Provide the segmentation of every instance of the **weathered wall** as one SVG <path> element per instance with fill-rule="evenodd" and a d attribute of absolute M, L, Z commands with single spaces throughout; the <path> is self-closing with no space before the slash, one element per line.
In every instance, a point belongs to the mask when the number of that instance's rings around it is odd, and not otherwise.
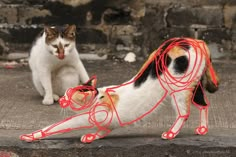
<path fill-rule="evenodd" d="M 76 24 L 78 28 L 78 33 L 77 42 L 80 53 L 95 53 L 101 55 L 106 54 L 110 57 L 123 58 L 127 52 L 133 52 L 139 57 L 145 57 L 153 50 L 159 46 L 161 42 L 171 37 L 182 36 L 193 37 L 206 40 L 214 54 L 214 57 L 233 58 L 236 56 L 236 0 L 178 0 L 180 1 L 171 0 L 80 0 L 0 0 L 0 56 L 7 56 L 7 54 L 18 51 L 28 52 L 31 44 L 35 37 L 42 29 L 44 24 L 52 25 L 72 24 Z"/>

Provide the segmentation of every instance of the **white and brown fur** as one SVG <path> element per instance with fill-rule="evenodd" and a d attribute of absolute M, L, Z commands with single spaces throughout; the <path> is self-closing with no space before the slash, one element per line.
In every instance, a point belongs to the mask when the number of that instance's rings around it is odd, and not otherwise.
<path fill-rule="evenodd" d="M 157 58 L 160 58 L 161 54 L 157 54 L 157 50 L 153 52 L 138 73 L 130 80 L 118 86 L 108 86 L 100 88 L 96 88 L 96 80 L 94 79 L 90 80 L 90 86 L 94 86 L 94 90 L 83 91 L 77 91 L 74 99 L 83 102 L 85 99 L 76 96 L 77 94 L 86 92 L 89 95 L 93 95 L 95 91 L 94 103 L 86 109 L 75 112 L 81 114 L 80 116 L 76 116 L 65 121 L 48 130 L 49 126 L 39 131 L 41 132 L 30 134 L 35 138 L 29 139 L 29 134 L 21 136 L 21 140 L 29 141 L 46 137 L 41 135 L 47 131 L 48 135 L 51 135 L 55 132 L 69 128 L 72 130 L 84 126 L 90 126 L 89 114 L 82 114 L 87 112 L 97 104 L 106 104 L 96 108 L 95 112 L 102 109 L 110 113 L 105 120 L 104 114 L 100 113 L 94 114 L 97 121 L 104 121 L 102 124 L 95 124 L 90 128 L 98 128 L 97 132 L 93 133 L 97 139 L 104 137 L 111 131 L 116 128 L 127 125 L 132 124 L 141 119 L 148 121 L 150 117 L 155 116 L 159 105 L 172 105 L 176 113 L 176 120 L 170 129 L 162 134 L 162 139 L 173 139 L 179 132 L 189 115 L 190 104 L 193 103 L 201 109 L 201 119 L 200 126 L 207 127 L 208 123 L 207 121 L 208 105 L 202 90 L 201 85 L 211 92 L 215 92 L 218 88 L 218 78 L 212 66 L 211 62 L 207 61 L 210 59 L 210 53 L 205 43 L 202 41 L 186 38 L 176 38 L 165 43 L 158 49 L 164 51 L 172 42 L 180 41 L 184 44 L 180 46 L 175 46 L 168 50 L 164 58 L 165 62 L 164 64 Z M 186 73 L 192 71 L 194 74 L 191 82 L 185 83 L 184 85 L 179 82 L 169 85 L 162 80 L 167 72 L 175 79 L 178 79 Z M 188 45 L 189 41 L 202 43 L 198 49 L 202 47 L 206 48 L 206 53 L 202 54 L 191 46 L 193 45 Z M 90 136 L 92 134 L 87 134 L 81 137 L 81 142 L 87 142 L 82 139 Z M 207 132 L 202 132 L 198 128 L 197 134 L 205 134 Z M 196 60 L 197 56 L 202 56 L 201 60 Z M 175 133 L 168 138 L 168 136 L 171 132 Z M 183 81 L 189 79 L 187 75 Z M 109 122 L 109 116 L 113 118 Z M 195 68 L 197 64 L 200 68 Z M 215 78 L 217 82 L 214 82 L 213 78 Z M 83 85 L 88 87 L 88 84 Z M 91 97 L 86 98 L 91 99 Z M 65 96 L 67 98 L 66 93 Z"/>
<path fill-rule="evenodd" d="M 59 99 L 59 96 L 62 96 L 66 90 L 70 87 L 77 86 L 80 82 L 84 83 L 88 81 L 89 78 L 84 66 L 79 57 L 78 52 L 76 48 L 76 25 L 66 25 L 62 27 L 50 26 L 45 26 L 44 30 L 41 34 L 36 40 L 32 48 L 30 53 L 29 64 L 32 72 L 33 82 L 36 89 L 40 95 L 44 97 L 42 103 L 46 105 L 50 105 Z"/>

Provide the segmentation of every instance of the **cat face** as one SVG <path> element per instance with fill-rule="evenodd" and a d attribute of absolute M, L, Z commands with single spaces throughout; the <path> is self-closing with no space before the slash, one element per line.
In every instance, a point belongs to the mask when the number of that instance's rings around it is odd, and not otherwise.
<path fill-rule="evenodd" d="M 76 30 L 76 26 L 74 25 L 67 25 L 63 27 L 49 27 L 45 26 L 44 30 L 45 36 L 45 40 L 47 47 L 47 48 L 51 54 L 59 58 L 60 59 L 64 59 L 75 47 Z"/>

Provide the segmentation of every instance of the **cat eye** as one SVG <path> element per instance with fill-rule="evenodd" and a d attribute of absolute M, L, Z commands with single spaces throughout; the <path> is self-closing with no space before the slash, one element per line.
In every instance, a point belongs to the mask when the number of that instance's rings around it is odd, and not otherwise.
<path fill-rule="evenodd" d="M 57 45 L 51 45 L 55 48 L 58 48 Z"/>
<path fill-rule="evenodd" d="M 65 44 L 64 47 L 67 47 L 71 44 Z"/>

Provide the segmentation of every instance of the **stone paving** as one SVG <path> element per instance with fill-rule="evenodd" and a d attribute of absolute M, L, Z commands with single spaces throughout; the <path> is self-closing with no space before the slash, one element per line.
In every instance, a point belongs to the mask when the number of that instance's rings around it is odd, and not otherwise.
<path fill-rule="evenodd" d="M 0 157 L 2 153 L 15 153 L 16 156 L 71 156 L 108 156 L 117 154 L 117 156 L 135 156 L 136 151 L 145 154 L 139 156 L 154 156 L 158 154 L 161 156 L 169 156 L 179 154 L 184 151 L 185 156 L 196 156 L 203 155 L 201 151 L 206 151 L 205 156 L 219 156 L 223 154 L 226 156 L 234 156 L 236 152 L 236 67 L 236 62 L 214 63 L 216 71 L 219 73 L 221 80 L 220 88 L 218 92 L 214 94 L 207 94 L 208 98 L 211 103 L 209 111 L 209 133 L 205 136 L 198 136 L 194 135 L 194 128 L 198 125 L 199 117 L 197 109 L 192 105 L 190 117 L 186 124 L 177 138 L 171 141 L 164 141 L 160 139 L 161 133 L 171 126 L 174 119 L 174 113 L 169 106 L 163 107 L 160 112 L 160 116 L 148 123 L 139 122 L 139 125 L 126 128 L 117 129 L 106 138 L 88 145 L 80 143 L 79 136 L 82 132 L 73 132 L 68 134 L 52 137 L 46 140 L 34 143 L 26 143 L 18 139 L 19 135 L 25 133 L 29 133 L 36 130 L 58 121 L 64 117 L 60 113 L 60 106 L 56 103 L 50 106 L 45 106 L 41 104 L 42 99 L 34 89 L 31 78 L 31 73 L 28 66 L 24 66 L 11 69 L 0 67 Z M 134 63 L 116 62 L 109 60 L 104 61 L 83 61 L 90 75 L 97 75 L 99 86 L 121 83 L 131 78 L 139 69 L 143 62 L 139 61 Z M 51 151 L 55 149 L 58 153 Z M 155 149 L 160 151 L 155 153 Z M 139 147 L 144 149 L 138 150 Z"/>

